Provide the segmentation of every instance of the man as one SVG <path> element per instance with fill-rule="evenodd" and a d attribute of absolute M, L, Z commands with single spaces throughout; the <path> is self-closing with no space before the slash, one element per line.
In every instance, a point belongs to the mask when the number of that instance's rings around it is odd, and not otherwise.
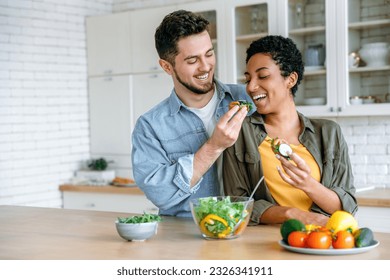
<path fill-rule="evenodd" d="M 169 97 L 157 105 L 138 119 L 132 135 L 132 161 L 134 178 L 137 184 L 151 201 L 160 209 L 160 215 L 191 217 L 189 202 L 191 198 L 220 195 L 221 190 L 216 161 L 225 149 L 233 145 L 236 140 L 243 121 L 248 112 L 245 107 L 236 106 L 229 110 L 230 102 L 243 99 L 250 101 L 243 86 L 233 85 L 225 85 L 214 79 L 215 63 L 215 55 L 212 43 L 207 29 L 209 22 L 205 19 L 188 11 L 180 10 L 166 16 L 156 31 L 155 36 L 156 48 L 160 58 L 159 62 L 163 70 L 172 77 L 174 88 Z"/>

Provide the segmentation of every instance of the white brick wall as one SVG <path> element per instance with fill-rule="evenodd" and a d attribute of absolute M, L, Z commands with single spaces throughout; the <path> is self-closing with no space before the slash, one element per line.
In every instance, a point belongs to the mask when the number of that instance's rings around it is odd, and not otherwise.
<path fill-rule="evenodd" d="M 341 118 L 335 119 L 343 128 L 344 135 L 349 146 L 351 159 L 355 178 L 355 183 L 358 188 L 364 188 L 373 186 L 382 187 L 390 187 L 390 116 L 384 116 L 382 117 L 359 117 Z"/>
<path fill-rule="evenodd" d="M 62 203 L 61 194 L 58 190 L 58 186 L 70 178 L 83 160 L 89 159 L 89 135 L 86 67 L 85 16 L 110 13 L 112 9 L 112 0 L 70 0 L 66 1 L 54 0 L 0 0 L 0 204 L 28 205 L 50 207 L 60 207 Z"/>
<path fill-rule="evenodd" d="M 71 0 L 66 1 L 54 0 L 0 0 L 0 204 L 7 204 L 58 207 L 62 205 L 61 194 L 58 190 L 58 186 L 69 179 L 84 160 L 89 159 L 89 137 L 85 35 L 85 16 L 103 14 L 144 7 L 189 2 L 194 0 Z M 357 186 L 362 187 L 373 185 L 390 187 L 390 117 L 363 117 L 359 118 L 340 118 L 336 119 L 342 126 L 349 145 Z"/>

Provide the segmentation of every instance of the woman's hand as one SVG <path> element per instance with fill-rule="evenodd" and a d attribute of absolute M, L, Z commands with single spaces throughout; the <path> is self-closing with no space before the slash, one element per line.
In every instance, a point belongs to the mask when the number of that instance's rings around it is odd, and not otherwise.
<path fill-rule="evenodd" d="M 282 168 L 278 167 L 277 166 L 279 174 L 283 180 L 292 186 L 297 188 L 305 192 L 315 204 L 317 204 L 321 209 L 330 214 L 337 210 L 341 210 L 342 208 L 341 202 L 337 194 L 332 190 L 326 187 L 312 177 L 310 168 L 302 158 L 295 153 L 289 154 L 290 160 L 287 159 L 278 155 L 275 156 L 280 160 Z"/>
<path fill-rule="evenodd" d="M 289 160 L 277 154 L 276 156 L 280 161 L 282 166 L 283 172 L 280 167 L 277 167 L 279 174 L 284 181 L 293 186 L 304 191 L 308 189 L 311 184 L 312 186 L 315 180 L 311 175 L 311 170 L 304 160 L 295 153 L 289 153 L 290 160 Z"/>
<path fill-rule="evenodd" d="M 269 224 L 282 223 L 289 219 L 296 219 L 300 220 L 303 224 L 313 224 L 321 226 L 325 226 L 329 218 L 328 216 L 318 213 L 311 212 L 298 209 L 298 208 L 275 205 L 265 210 L 260 219 L 260 223 Z"/>
<path fill-rule="evenodd" d="M 303 211 L 299 209 L 295 208 L 290 208 L 290 209 L 286 211 L 286 214 L 289 219 L 297 219 L 304 223 L 305 224 L 312 224 L 321 226 L 325 226 L 329 218 L 329 217 L 326 216 L 322 214 L 311 212 Z"/>

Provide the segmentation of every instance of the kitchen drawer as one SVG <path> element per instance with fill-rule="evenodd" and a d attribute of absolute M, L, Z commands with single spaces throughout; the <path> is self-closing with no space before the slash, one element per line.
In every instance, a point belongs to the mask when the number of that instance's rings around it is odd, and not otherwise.
<path fill-rule="evenodd" d="M 89 210 L 121 212 L 138 213 L 148 212 L 149 213 L 158 213 L 158 208 L 152 203 L 143 195 L 118 194 L 104 193 L 81 192 L 63 191 L 63 207 L 67 209 Z"/>

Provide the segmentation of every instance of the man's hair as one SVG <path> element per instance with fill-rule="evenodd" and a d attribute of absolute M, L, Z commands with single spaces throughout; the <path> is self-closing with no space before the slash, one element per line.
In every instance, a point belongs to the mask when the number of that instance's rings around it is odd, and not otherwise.
<path fill-rule="evenodd" d="M 291 90 L 294 97 L 298 87 L 298 86 L 303 78 L 304 66 L 301 53 L 298 49 L 296 45 L 290 38 L 286 38 L 278 35 L 269 35 L 252 42 L 247 50 L 246 63 L 248 63 L 249 59 L 254 55 L 258 53 L 269 54 L 279 67 L 281 71 L 282 76 L 287 77 L 293 72 L 295 72 L 298 74 L 298 78 L 297 82 Z"/>
<path fill-rule="evenodd" d="M 157 28 L 155 34 L 155 46 L 157 51 L 160 58 L 165 60 L 174 65 L 175 58 L 179 51 L 177 46 L 179 39 L 192 35 L 199 34 L 208 29 L 209 22 L 201 16 L 193 13 L 189 11 L 182 10 L 178 10 L 169 14 L 165 17 L 161 23 Z"/>

